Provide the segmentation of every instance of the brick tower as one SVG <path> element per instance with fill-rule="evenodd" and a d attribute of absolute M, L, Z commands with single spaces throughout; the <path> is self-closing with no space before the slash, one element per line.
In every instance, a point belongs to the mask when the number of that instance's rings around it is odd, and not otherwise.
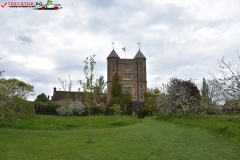
<path fill-rule="evenodd" d="M 121 59 L 113 48 L 112 52 L 111 52 L 107 58 L 107 81 L 109 85 L 108 84 L 107 93 L 107 99 L 108 101 L 111 97 L 111 87 L 112 79 L 115 73 L 118 72 L 119 77 L 119 81 L 122 85 L 124 94 L 125 93 L 130 93 L 132 96 L 132 100 L 143 102 L 144 100 L 144 93 L 147 89 L 147 84 L 146 63 L 146 58 L 142 53 L 139 47 L 139 51 L 138 51 L 133 59 Z"/>

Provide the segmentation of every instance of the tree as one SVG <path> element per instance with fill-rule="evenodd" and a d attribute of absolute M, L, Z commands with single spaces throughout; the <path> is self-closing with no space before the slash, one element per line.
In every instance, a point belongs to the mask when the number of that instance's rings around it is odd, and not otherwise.
<path fill-rule="evenodd" d="M 20 118 L 21 119 L 32 117 L 34 117 L 34 113 L 33 106 L 31 103 L 26 101 L 26 99 L 30 96 L 34 95 L 34 87 L 31 85 L 17 79 L 12 78 L 8 79 L 3 78 L 1 79 L 0 80 L 0 112 L 1 110 L 0 119 L 2 119 L 15 120 Z"/>
<path fill-rule="evenodd" d="M 34 96 L 35 95 L 34 91 L 34 87 L 31 85 L 17 79 L 13 78 L 7 79 L 4 78 L 0 79 L 0 92 L 1 98 L 5 97 L 5 99 L 11 99 L 15 97 L 21 98 L 22 99 L 26 99 L 30 96 Z"/>
<path fill-rule="evenodd" d="M 235 63 L 234 59 L 232 62 L 226 62 L 225 58 L 223 56 L 222 59 L 218 62 L 221 69 L 222 74 L 221 78 L 217 78 L 214 74 L 210 73 L 212 77 L 214 85 L 216 86 L 220 86 L 222 89 L 222 96 L 224 96 L 225 100 L 226 101 L 231 100 L 235 100 L 240 101 L 240 68 L 239 64 Z M 238 59 L 240 62 L 240 57 L 238 54 Z"/>
<path fill-rule="evenodd" d="M 234 112 L 236 111 L 234 110 L 239 110 L 240 100 L 240 67 L 239 63 L 240 61 L 240 57 L 238 54 L 238 63 L 233 60 L 231 62 L 227 62 L 223 56 L 221 60 L 218 61 L 218 63 L 222 74 L 220 78 L 218 78 L 212 73 L 209 74 L 212 76 L 212 85 L 218 88 L 219 89 L 218 98 L 217 104 L 222 105 L 223 105 L 223 108 L 227 108 L 227 113 Z"/>
<path fill-rule="evenodd" d="M 67 117 L 67 121 L 69 115 L 73 115 L 73 113 L 76 109 L 75 104 L 73 103 L 70 94 L 71 96 L 72 81 L 70 77 L 70 75 L 68 75 L 69 79 L 69 83 L 65 78 L 65 81 L 63 81 L 59 78 L 58 78 L 63 88 L 64 92 L 61 92 L 62 94 L 63 99 L 57 103 L 61 106 L 58 108 L 56 108 L 57 113 L 59 113 L 61 115 L 66 115 Z M 77 106 L 80 106 L 81 109 L 81 105 L 80 104 Z M 80 103 L 82 102 L 78 102 Z"/>
<path fill-rule="evenodd" d="M 63 115 L 72 115 L 77 114 L 79 115 L 84 111 L 85 107 L 81 101 L 74 101 L 71 99 L 68 98 L 66 99 L 61 100 L 57 103 L 61 106 L 56 109 L 56 110 L 58 114 Z"/>
<path fill-rule="evenodd" d="M 95 55 L 91 55 L 93 56 L 87 57 L 85 61 L 82 61 L 85 63 L 84 72 L 85 78 L 85 82 L 84 82 L 81 80 L 79 80 L 80 85 L 83 90 L 84 95 L 83 102 L 88 111 L 88 128 L 89 138 L 88 142 L 92 143 L 91 123 L 91 114 L 90 112 L 92 107 L 95 105 L 98 98 L 98 97 L 102 96 L 100 95 L 102 94 L 96 91 L 95 93 L 96 86 L 96 82 L 94 85 L 94 75 L 93 73 L 94 67 L 96 63 L 94 60 Z"/>
<path fill-rule="evenodd" d="M 104 81 L 104 77 L 102 76 L 101 75 L 99 79 L 96 79 L 95 86 L 95 91 L 98 92 L 103 93 L 104 91 L 105 85 L 106 87 L 106 82 Z"/>
<path fill-rule="evenodd" d="M 42 102 L 48 102 L 48 100 L 47 96 L 43 93 L 42 93 L 40 94 L 39 94 L 35 100 L 35 101 Z"/>
<path fill-rule="evenodd" d="M 209 92 L 209 88 L 207 83 L 205 79 L 206 78 L 203 78 L 202 89 L 201 90 L 202 96 L 207 97 L 208 97 Z"/>
<path fill-rule="evenodd" d="M 170 80 L 167 84 L 163 84 L 163 86 L 161 89 L 162 93 L 165 93 L 165 95 L 159 102 L 158 100 L 159 109 L 159 113 L 162 114 L 169 115 L 167 114 L 172 114 L 181 115 L 189 113 L 197 114 L 200 103 L 201 98 L 200 96 L 200 92 L 192 79 L 187 80 L 183 80 L 175 78 L 170 78 Z"/>
<path fill-rule="evenodd" d="M 220 113 L 221 111 L 220 105 L 224 99 L 222 90 L 223 90 L 222 86 L 217 83 L 216 83 L 212 80 L 205 80 L 205 78 L 203 78 L 202 88 L 201 91 L 202 94 L 201 99 L 201 103 L 200 110 L 203 114 L 205 112 L 209 114 L 213 114 Z"/>
<path fill-rule="evenodd" d="M 112 86 L 111 93 L 111 97 L 114 98 L 118 98 L 119 103 L 121 98 L 121 97 L 123 93 L 122 88 L 122 86 L 119 82 L 119 77 L 118 72 L 116 72 L 113 78 Z"/>
<path fill-rule="evenodd" d="M 115 104 L 120 105 L 123 109 L 123 107 L 126 108 L 126 105 L 129 105 L 132 99 L 131 95 L 130 93 L 124 94 L 122 90 L 122 86 L 119 82 L 119 77 L 117 71 L 113 77 L 113 80 L 111 86 L 112 87 L 111 90 L 111 97 L 109 101 L 107 106 L 110 107 L 111 107 Z"/>
<path fill-rule="evenodd" d="M 153 111 L 156 111 L 158 107 L 156 99 L 160 97 L 161 96 L 161 92 L 159 88 L 148 88 L 146 92 L 144 94 L 144 107 Z"/>

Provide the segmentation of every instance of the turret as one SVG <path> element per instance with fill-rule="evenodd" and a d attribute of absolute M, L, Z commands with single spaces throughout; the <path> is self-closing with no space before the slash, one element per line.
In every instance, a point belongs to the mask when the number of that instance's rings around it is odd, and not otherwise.
<path fill-rule="evenodd" d="M 107 99 L 109 100 L 111 96 L 111 85 L 112 79 L 114 75 L 118 70 L 118 62 L 120 58 L 114 49 L 113 47 L 113 49 L 107 58 L 107 82 L 109 85 L 107 87 L 107 91 L 108 89 L 107 94 L 108 92 Z"/>

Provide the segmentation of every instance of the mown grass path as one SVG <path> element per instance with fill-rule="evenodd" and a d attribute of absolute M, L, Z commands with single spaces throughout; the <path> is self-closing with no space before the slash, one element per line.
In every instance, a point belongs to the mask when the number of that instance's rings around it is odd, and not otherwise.
<path fill-rule="evenodd" d="M 142 123 L 122 127 L 98 129 L 92 129 L 94 143 L 86 143 L 88 136 L 87 130 L 84 129 L 80 130 L 29 130 L 5 128 L 0 128 L 0 159 L 45 159 L 78 159 L 82 160 L 87 159 L 99 160 L 103 159 L 118 160 L 126 160 L 163 159 L 194 160 L 192 159 L 215 160 L 236 160 L 240 159 L 240 143 L 231 141 L 231 138 L 222 136 L 207 130 L 200 130 L 196 128 L 187 127 L 175 124 L 165 122 L 157 121 L 151 118 L 144 118 Z"/>

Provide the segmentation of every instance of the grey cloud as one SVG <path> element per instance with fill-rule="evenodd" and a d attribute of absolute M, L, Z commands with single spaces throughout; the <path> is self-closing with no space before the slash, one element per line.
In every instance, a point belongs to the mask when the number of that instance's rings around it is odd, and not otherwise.
<path fill-rule="evenodd" d="M 21 35 L 15 38 L 18 40 L 26 43 L 34 43 L 34 41 L 29 37 L 27 36 Z"/>

